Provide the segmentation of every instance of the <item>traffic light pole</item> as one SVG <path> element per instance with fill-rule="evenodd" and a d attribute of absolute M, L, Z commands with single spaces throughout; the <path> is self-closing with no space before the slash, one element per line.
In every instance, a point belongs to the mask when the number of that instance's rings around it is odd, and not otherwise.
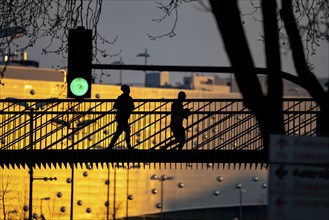
<path fill-rule="evenodd" d="M 67 88 L 67 97 L 70 98 L 82 99 L 91 97 L 92 71 L 91 67 L 92 63 L 92 30 L 83 28 L 84 27 L 77 27 L 79 28 L 69 30 L 68 45 L 68 59 Z"/>

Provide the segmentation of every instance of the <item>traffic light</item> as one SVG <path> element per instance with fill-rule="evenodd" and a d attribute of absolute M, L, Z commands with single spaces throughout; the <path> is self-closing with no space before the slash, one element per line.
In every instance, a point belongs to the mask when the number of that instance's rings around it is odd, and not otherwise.
<path fill-rule="evenodd" d="M 69 29 L 68 46 L 68 62 L 67 85 L 67 97 L 70 98 L 82 99 L 91 97 L 92 71 L 91 65 L 92 63 L 92 30 L 88 30 L 81 27 L 76 28 L 78 29 Z"/>

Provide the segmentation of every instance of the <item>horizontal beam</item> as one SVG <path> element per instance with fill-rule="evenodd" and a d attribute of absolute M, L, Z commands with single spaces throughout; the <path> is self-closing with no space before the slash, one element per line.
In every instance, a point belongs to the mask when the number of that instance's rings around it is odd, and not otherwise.
<path fill-rule="evenodd" d="M 151 71 L 160 71 L 183 72 L 190 72 L 213 73 L 221 73 L 225 74 L 230 73 L 235 73 L 236 69 L 232 67 L 214 66 L 184 66 L 162 65 L 129 65 L 121 64 L 123 65 L 113 64 L 92 64 L 92 69 L 98 69 L 121 70 L 128 70 Z M 304 83 L 297 77 L 291 74 L 282 71 L 278 74 L 280 74 L 282 78 L 292 82 L 304 88 Z M 266 75 L 270 74 L 267 68 L 254 68 L 256 74 L 261 74 Z"/>
<path fill-rule="evenodd" d="M 18 166 L 48 166 L 53 165 L 66 166 L 70 164 L 95 164 L 122 163 L 150 163 L 154 164 L 167 163 L 203 163 L 226 164 L 267 164 L 265 151 L 259 150 L 184 150 L 180 151 L 172 150 L 156 150 L 152 151 L 144 150 L 113 150 L 111 151 L 101 150 L 34 150 L 9 150 L 5 151 L 1 151 L 0 158 L 0 167 L 8 166 L 7 167 L 15 165 Z"/>
<path fill-rule="evenodd" d="M 170 66 L 160 65 L 126 65 L 106 64 L 92 64 L 92 68 L 95 69 L 105 69 L 130 70 L 151 71 L 162 71 L 183 72 L 203 72 L 224 73 L 234 73 L 234 69 L 231 67 L 226 67 L 206 66 L 176 66 L 168 65 Z"/>

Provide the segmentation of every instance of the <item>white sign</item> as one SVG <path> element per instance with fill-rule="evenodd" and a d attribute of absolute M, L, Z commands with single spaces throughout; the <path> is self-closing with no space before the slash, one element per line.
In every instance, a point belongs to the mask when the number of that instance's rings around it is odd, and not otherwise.
<path fill-rule="evenodd" d="M 268 220 L 329 220 L 329 156 L 329 138 L 314 138 L 279 136 L 276 135 L 271 137 L 270 156 L 269 205 L 269 216 Z"/>
<path fill-rule="evenodd" d="M 270 139 L 270 163 L 295 163 L 299 164 L 312 163 L 329 163 L 329 137 L 301 137 L 293 136 L 273 135 Z"/>

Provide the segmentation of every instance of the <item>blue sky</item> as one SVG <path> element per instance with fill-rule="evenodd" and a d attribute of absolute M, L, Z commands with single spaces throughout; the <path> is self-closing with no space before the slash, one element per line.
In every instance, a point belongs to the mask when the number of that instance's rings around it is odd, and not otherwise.
<path fill-rule="evenodd" d="M 116 43 L 109 48 L 109 53 L 114 54 L 121 52 L 120 55 L 113 57 L 101 58 L 101 63 L 111 63 L 119 60 L 121 56 L 125 64 L 144 64 L 144 58 L 135 56 L 147 49 L 150 55 L 148 60 L 148 64 L 153 65 L 190 65 L 213 66 L 230 66 L 214 19 L 212 14 L 199 9 L 197 4 L 184 4 L 179 9 L 179 18 L 175 32 L 176 36 L 171 38 L 167 37 L 155 40 L 150 40 L 146 34 L 150 34 L 155 36 L 169 32 L 172 27 L 173 21 L 173 16 L 161 23 L 156 23 L 152 19 L 160 17 L 160 10 L 156 8 L 155 0 L 104 0 L 101 19 L 98 28 L 99 32 L 110 41 L 118 37 Z M 256 67 L 264 67 L 263 43 L 259 41 L 259 34 L 262 30 L 260 23 L 254 21 L 252 17 L 245 18 L 245 25 L 247 34 L 254 59 Z M 50 55 L 41 55 L 41 47 L 44 42 L 40 41 L 39 45 L 37 45 L 29 50 L 29 58 L 34 59 L 40 62 L 41 67 L 54 67 L 65 64 L 66 60 L 58 56 Z M 328 59 L 329 49 L 327 42 L 318 49 L 317 54 L 312 60 L 316 67 L 314 71 L 318 77 L 328 77 Z M 123 71 L 123 83 L 139 83 L 144 81 L 144 73 L 135 71 Z M 282 59 L 284 72 L 294 73 L 294 69 L 289 54 Z M 109 79 L 103 80 L 108 83 L 119 83 L 119 71 L 113 70 Z M 171 73 L 171 82 L 180 81 L 182 77 L 189 73 Z M 242 0 L 243 10 L 248 11 L 248 1 Z"/>

